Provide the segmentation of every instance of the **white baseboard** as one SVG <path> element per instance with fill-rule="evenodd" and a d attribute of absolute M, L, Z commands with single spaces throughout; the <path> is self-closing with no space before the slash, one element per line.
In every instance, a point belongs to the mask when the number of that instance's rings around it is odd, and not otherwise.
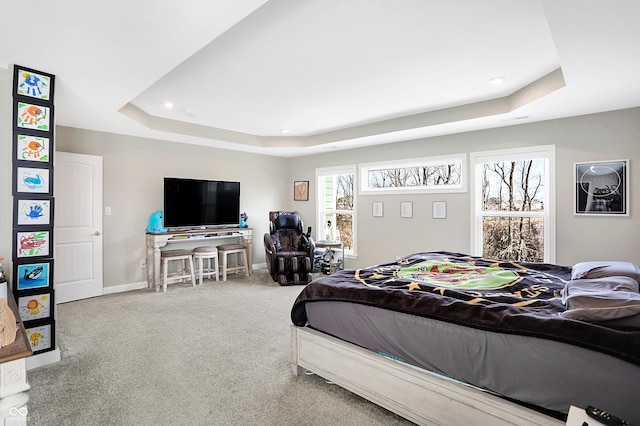
<path fill-rule="evenodd" d="M 131 283 L 114 286 L 104 287 L 103 292 L 104 295 L 142 289 L 148 288 L 146 280 L 141 282 Z M 258 270 L 267 268 L 267 264 L 266 263 L 256 264 L 252 265 L 252 270 Z"/>
<path fill-rule="evenodd" d="M 45 352 L 38 354 L 36 354 L 26 358 L 26 369 L 29 370 L 61 361 L 61 353 L 58 347 L 56 347 L 55 350 Z"/>
<path fill-rule="evenodd" d="M 117 293 L 135 290 L 141 289 L 148 288 L 146 280 L 141 282 L 125 284 L 114 286 L 104 287 L 103 290 L 104 295 L 113 293 Z"/>

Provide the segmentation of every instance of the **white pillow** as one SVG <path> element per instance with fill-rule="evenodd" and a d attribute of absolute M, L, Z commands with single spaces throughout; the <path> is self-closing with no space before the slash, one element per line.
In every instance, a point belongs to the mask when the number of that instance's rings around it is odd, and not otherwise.
<path fill-rule="evenodd" d="M 630 262 L 610 262 L 602 261 L 600 262 L 583 262 L 575 264 L 572 268 L 572 280 L 581 279 L 589 279 L 616 276 L 624 276 L 632 278 L 637 281 L 640 281 L 640 267 Z"/>

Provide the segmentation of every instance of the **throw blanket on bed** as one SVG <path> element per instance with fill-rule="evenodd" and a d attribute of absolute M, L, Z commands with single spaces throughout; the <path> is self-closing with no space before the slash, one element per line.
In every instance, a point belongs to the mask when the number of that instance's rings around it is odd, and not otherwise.
<path fill-rule="evenodd" d="M 447 252 L 429 252 L 410 255 L 395 261 L 361 269 L 341 271 L 314 281 L 305 287 L 293 305 L 291 316 L 294 325 L 303 326 L 307 323 L 305 304 L 315 301 L 344 301 L 382 307 L 387 309 L 496 332 L 519 334 L 555 340 L 599 351 L 640 365 L 640 330 L 607 327 L 592 323 L 562 318 L 561 314 L 565 309 L 562 303 L 560 292 L 571 278 L 571 267 L 540 263 L 517 263 L 469 256 L 464 254 Z"/>

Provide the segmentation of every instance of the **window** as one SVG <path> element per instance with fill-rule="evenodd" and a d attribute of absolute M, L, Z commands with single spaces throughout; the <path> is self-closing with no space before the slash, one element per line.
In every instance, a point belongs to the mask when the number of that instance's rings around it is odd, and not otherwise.
<path fill-rule="evenodd" d="M 316 240 L 341 240 L 345 248 L 345 255 L 356 256 L 356 244 L 355 225 L 356 199 L 354 191 L 355 187 L 355 166 L 343 166 L 345 167 L 316 169 L 317 192 L 317 225 Z"/>
<path fill-rule="evenodd" d="M 417 158 L 398 161 L 362 164 L 360 168 L 361 193 L 365 194 L 382 193 L 418 193 L 441 192 L 466 192 L 466 154 L 457 155 Z"/>
<path fill-rule="evenodd" d="M 553 263 L 555 259 L 555 217 L 554 210 L 555 146 L 536 147 L 501 151 L 495 151 L 471 154 L 473 195 L 471 235 L 472 254 L 486 257 L 524 261 Z"/>

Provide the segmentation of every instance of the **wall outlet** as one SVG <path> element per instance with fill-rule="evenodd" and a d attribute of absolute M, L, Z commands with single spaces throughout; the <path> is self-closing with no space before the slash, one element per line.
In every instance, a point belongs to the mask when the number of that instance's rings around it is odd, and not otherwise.
<path fill-rule="evenodd" d="M 146 260 L 147 259 L 140 259 L 140 268 L 145 268 L 147 263 Z"/>

